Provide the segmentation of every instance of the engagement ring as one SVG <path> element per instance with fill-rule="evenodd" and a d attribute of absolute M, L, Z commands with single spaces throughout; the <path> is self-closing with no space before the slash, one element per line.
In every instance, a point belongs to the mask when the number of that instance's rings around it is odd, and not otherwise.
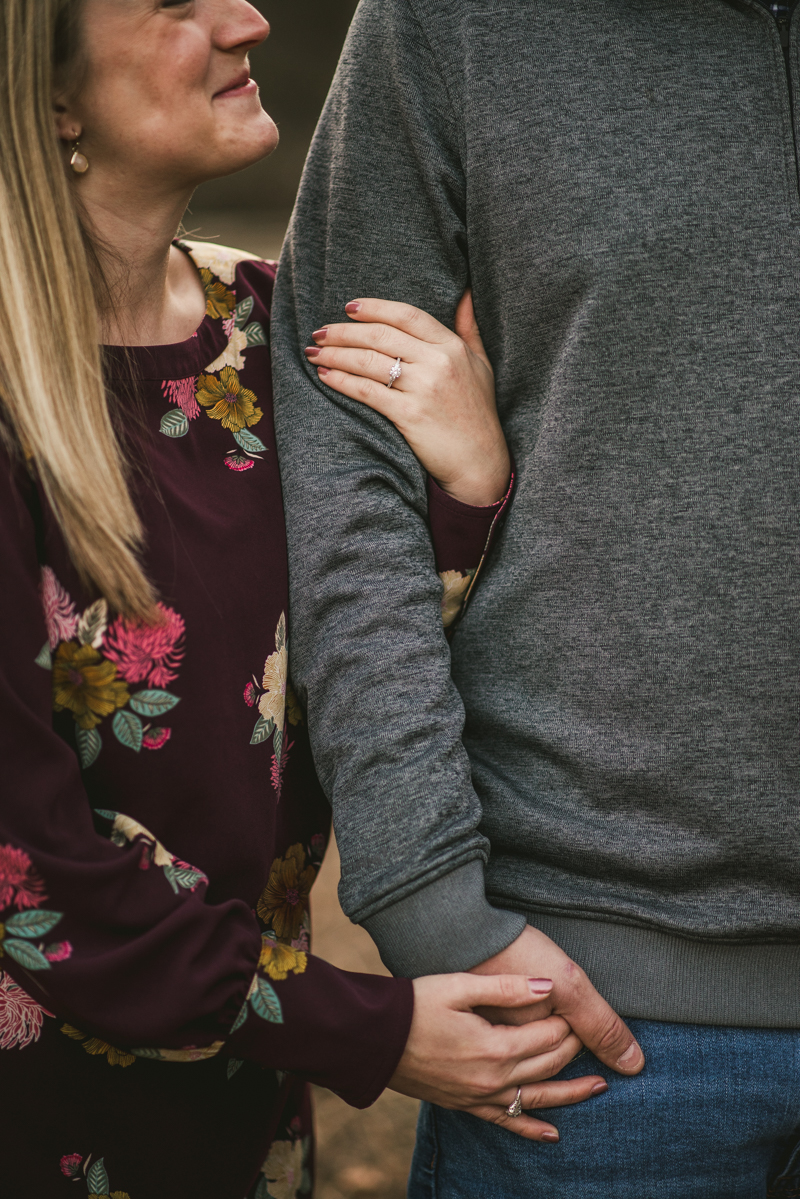
<path fill-rule="evenodd" d="M 390 370 L 389 380 L 390 380 L 386 387 L 391 388 L 396 381 L 400 378 L 402 373 L 401 359 L 399 356 Z"/>
<path fill-rule="evenodd" d="M 516 1097 L 506 1110 L 506 1113 L 509 1117 L 514 1118 L 519 1117 L 522 1113 L 521 1092 L 521 1088 L 518 1088 Z"/>

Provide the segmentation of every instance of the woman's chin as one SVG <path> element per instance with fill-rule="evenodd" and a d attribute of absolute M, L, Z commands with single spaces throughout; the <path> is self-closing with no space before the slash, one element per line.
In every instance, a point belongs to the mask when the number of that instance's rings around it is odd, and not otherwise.
<path fill-rule="evenodd" d="M 228 137 L 217 138 L 216 146 L 218 153 L 205 155 L 203 163 L 198 167 L 203 177 L 198 177 L 197 182 L 224 177 L 238 172 L 271 155 L 279 144 L 279 134 L 276 124 L 264 114 L 267 122 L 259 129 L 236 127 Z"/>

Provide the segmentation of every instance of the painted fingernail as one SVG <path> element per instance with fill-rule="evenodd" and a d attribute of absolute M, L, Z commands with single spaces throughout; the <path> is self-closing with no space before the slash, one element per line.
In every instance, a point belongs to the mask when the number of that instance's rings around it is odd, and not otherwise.
<path fill-rule="evenodd" d="M 600 1094 L 608 1090 L 608 1084 L 604 1081 L 595 1084 L 592 1088 L 590 1094 L 593 1095 Z"/>
<path fill-rule="evenodd" d="M 308 358 L 315 358 L 319 356 L 321 352 L 321 349 L 317 347 L 307 347 L 304 352 Z"/>
<path fill-rule="evenodd" d="M 553 984 L 551 979 L 528 978 L 528 983 L 531 994 L 537 997 L 541 997 L 548 994 L 552 989 Z"/>
<path fill-rule="evenodd" d="M 634 1041 L 622 1055 L 618 1060 L 618 1065 L 623 1068 L 628 1068 L 638 1063 L 642 1055 L 641 1047 Z"/>
<path fill-rule="evenodd" d="M 560 1138 L 558 1132 L 555 1130 L 543 1132 L 541 1135 L 541 1140 L 553 1143 L 558 1142 Z"/>
<path fill-rule="evenodd" d="M 319 375 L 325 377 L 330 373 L 328 369 L 321 367 L 317 368 Z"/>
<path fill-rule="evenodd" d="M 361 302 L 353 301 L 348 303 L 345 307 L 345 311 L 349 314 L 354 314 L 358 312 L 361 308 Z"/>
<path fill-rule="evenodd" d="M 312 333 L 312 337 L 315 341 L 318 340 L 323 340 L 326 338 L 328 330 L 327 328 L 322 328 Z"/>

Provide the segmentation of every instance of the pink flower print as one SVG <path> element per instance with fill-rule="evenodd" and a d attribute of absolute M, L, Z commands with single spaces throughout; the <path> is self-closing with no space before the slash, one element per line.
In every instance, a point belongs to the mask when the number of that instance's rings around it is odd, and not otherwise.
<path fill-rule="evenodd" d="M 291 941 L 291 947 L 296 950 L 304 952 L 308 952 L 310 949 L 310 941 L 308 931 L 302 927 L 297 937 Z"/>
<path fill-rule="evenodd" d="M 32 998 L 6 973 L 0 971 L 0 1049 L 23 1048 L 38 1040 L 41 1034 L 44 1015 L 53 1015 L 43 1008 Z"/>
<path fill-rule="evenodd" d="M 224 333 L 227 339 L 230 340 L 235 326 L 235 316 L 222 319 L 222 325 Z"/>
<path fill-rule="evenodd" d="M 43 881 L 38 874 L 26 852 L 10 845 L 0 846 L 0 910 L 13 904 L 19 910 L 38 907 L 46 898 Z"/>
<path fill-rule="evenodd" d="M 166 380 L 162 382 L 162 392 L 170 402 L 179 406 L 188 420 L 192 420 L 199 416 L 201 409 L 196 397 L 196 377 L 176 380 Z"/>
<path fill-rule="evenodd" d="M 234 453 L 230 453 L 224 460 L 227 467 L 233 471 L 240 472 L 253 468 L 255 464 L 255 460 L 240 454 Z"/>
<path fill-rule="evenodd" d="M 48 946 L 44 951 L 44 955 L 49 962 L 59 962 L 67 960 L 72 956 L 73 948 L 69 941 L 63 941 Z"/>
<path fill-rule="evenodd" d="M 67 1177 L 73 1179 L 79 1176 L 81 1164 L 84 1158 L 79 1154 L 70 1154 L 62 1156 L 60 1163 L 61 1172 Z"/>
<path fill-rule="evenodd" d="M 162 748 L 170 739 L 172 732 L 171 728 L 159 726 L 146 730 L 143 736 L 142 743 L 143 747 L 150 750 L 156 750 Z"/>
<path fill-rule="evenodd" d="M 248 682 L 244 690 L 243 695 L 244 700 L 248 707 L 253 707 L 256 701 L 257 693 L 255 686 L 252 682 Z"/>
<path fill-rule="evenodd" d="M 79 619 L 74 603 L 49 566 L 43 566 L 41 572 L 41 581 L 40 588 L 50 648 L 52 651 L 62 641 L 71 640 L 77 631 Z"/>
<path fill-rule="evenodd" d="M 116 664 L 119 675 L 129 683 L 147 682 L 150 687 L 163 688 L 174 680 L 185 651 L 183 640 L 185 633 L 185 623 L 182 616 L 160 602 L 157 606 L 162 618 L 158 624 L 150 625 L 142 621 L 119 617 L 114 621 L 107 632 L 104 650 L 105 656 Z"/>

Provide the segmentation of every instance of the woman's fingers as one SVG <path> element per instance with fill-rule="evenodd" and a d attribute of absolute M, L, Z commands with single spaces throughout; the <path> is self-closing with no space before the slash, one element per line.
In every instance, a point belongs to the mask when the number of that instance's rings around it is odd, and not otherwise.
<path fill-rule="evenodd" d="M 545 978 L 527 978 L 523 975 L 511 974 L 481 975 L 458 974 L 449 976 L 460 1000 L 459 1007 L 463 1010 L 485 1007 L 507 1008 L 528 1006 L 549 996 L 552 989 L 552 980 Z M 523 1032 L 522 1026 L 511 1029 L 506 1026 L 504 1032 Z"/>
<path fill-rule="evenodd" d="M 458 305 L 455 318 L 455 332 L 465 343 L 469 349 L 491 369 L 491 364 L 486 353 L 475 316 L 471 289 L 467 289 Z"/>
<path fill-rule="evenodd" d="M 526 1115 L 532 1110 L 563 1107 L 583 1102 L 606 1091 L 609 1086 L 601 1076 L 594 1075 L 571 1080 L 549 1081 L 521 1088 L 522 1116 L 508 1117 L 507 1110 L 516 1097 L 516 1089 L 504 1094 L 502 1098 L 508 1100 L 494 1105 L 482 1104 L 469 1109 L 472 1114 L 493 1123 L 527 1139 L 554 1142 L 559 1139 L 558 1130 L 552 1125 Z"/>
<path fill-rule="evenodd" d="M 578 1038 L 570 1031 L 562 1041 L 551 1049 L 543 1047 L 541 1051 L 535 1049 L 529 1058 L 519 1061 L 512 1069 L 509 1075 L 509 1082 L 513 1087 L 537 1082 L 554 1077 L 578 1055 L 583 1047 Z"/>
<path fill-rule="evenodd" d="M 446 342 L 454 337 L 451 331 L 427 312 L 406 303 L 373 298 L 360 298 L 352 301 L 345 306 L 345 310 L 352 320 L 364 324 L 383 324 L 424 342 L 435 344 Z"/>
<path fill-rule="evenodd" d="M 397 359 L 372 350 L 326 347 L 322 348 L 308 347 L 305 351 L 306 357 L 314 367 L 340 371 L 355 376 L 370 379 L 387 387 L 390 381 L 390 373 Z M 402 390 L 404 385 L 408 385 L 413 368 L 401 363 L 402 373 L 394 385 L 394 390 Z"/>
<path fill-rule="evenodd" d="M 312 340 L 320 348 L 329 346 L 352 349 L 373 350 L 394 359 L 400 357 L 405 362 L 423 361 L 432 355 L 441 354 L 448 348 L 444 345 L 434 346 L 388 325 L 382 324 L 330 324 L 312 334 Z M 455 342 L 455 334 L 449 333 L 449 338 Z"/>

